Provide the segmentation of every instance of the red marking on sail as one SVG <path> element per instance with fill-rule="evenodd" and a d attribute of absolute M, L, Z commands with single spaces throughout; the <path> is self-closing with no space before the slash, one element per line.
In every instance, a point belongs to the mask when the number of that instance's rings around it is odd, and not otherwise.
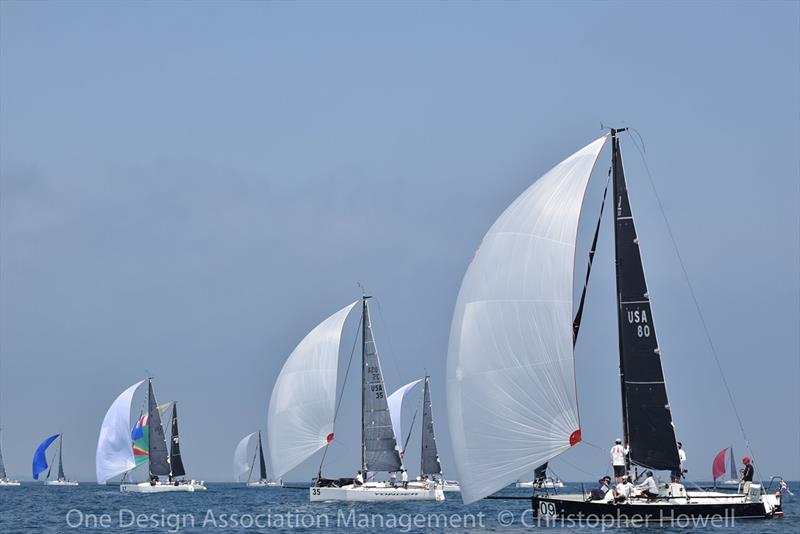
<path fill-rule="evenodd" d="M 326 442 L 329 443 L 333 441 L 334 437 L 334 433 L 329 433 L 326 438 Z"/>
<path fill-rule="evenodd" d="M 580 442 L 582 438 L 581 435 L 581 429 L 577 429 L 570 435 L 569 440 L 569 446 L 573 446 Z"/>
<path fill-rule="evenodd" d="M 724 474 L 726 470 L 725 462 L 725 458 L 728 448 L 725 448 L 717 454 L 713 461 L 712 466 L 712 476 L 714 480 L 715 480 Z"/>

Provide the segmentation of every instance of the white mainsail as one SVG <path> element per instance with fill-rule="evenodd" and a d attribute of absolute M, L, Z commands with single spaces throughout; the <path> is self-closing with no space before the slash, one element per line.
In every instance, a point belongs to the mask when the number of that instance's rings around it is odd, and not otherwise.
<path fill-rule="evenodd" d="M 464 502 L 469 503 L 496 492 L 580 441 L 580 434 L 574 373 L 572 321 L 572 302 L 575 248 L 579 218 L 588 179 L 607 137 L 601 137 L 561 162 L 522 193 L 501 215 L 486 234 L 463 279 L 451 327 L 447 363 L 447 404 L 452 445 Z"/>
<path fill-rule="evenodd" d="M 104 418 L 99 435 L 96 453 L 96 476 L 98 483 L 102 484 L 113 477 L 128 471 L 136 467 L 132 446 L 130 416 L 132 400 L 136 390 L 147 380 L 143 380 L 127 388 L 111 405 Z"/>
<path fill-rule="evenodd" d="M 252 449 L 250 445 L 258 434 L 258 432 L 253 432 L 242 439 L 238 444 L 235 450 L 233 462 L 233 469 L 234 479 L 238 482 L 243 482 L 248 480 L 248 476 L 253 469 L 254 457 L 252 454 L 248 454 L 248 449 Z"/>
<path fill-rule="evenodd" d="M 356 301 L 335 313 L 317 326 L 298 344 L 285 363 L 277 379 L 271 395 L 268 413 L 268 435 L 270 456 L 275 478 L 280 478 L 333 439 L 339 348 L 343 326 L 350 312 L 361 301 Z"/>
<path fill-rule="evenodd" d="M 402 431 L 402 409 L 403 401 L 408 392 L 415 386 L 423 380 L 418 379 L 399 388 L 388 397 L 387 401 L 390 413 L 391 421 L 395 436 L 396 436 L 398 448 L 401 453 L 403 452 L 404 438 Z"/>

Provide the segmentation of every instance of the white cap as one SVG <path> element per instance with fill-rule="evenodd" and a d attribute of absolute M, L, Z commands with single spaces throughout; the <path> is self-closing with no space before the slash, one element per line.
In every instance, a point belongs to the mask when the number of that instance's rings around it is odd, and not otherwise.
<path fill-rule="evenodd" d="M 615 441 L 616 443 L 620 443 L 621 445 L 622 441 L 620 438 L 619 439 L 618 437 Z"/>

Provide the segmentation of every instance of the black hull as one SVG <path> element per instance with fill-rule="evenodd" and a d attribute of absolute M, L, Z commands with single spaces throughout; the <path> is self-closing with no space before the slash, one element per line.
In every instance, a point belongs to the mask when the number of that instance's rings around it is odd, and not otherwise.
<path fill-rule="evenodd" d="M 639 522 L 651 524 L 669 524 L 698 519 L 715 519 L 725 525 L 731 525 L 735 520 L 746 519 L 767 519 L 779 514 L 767 514 L 763 503 L 725 503 L 691 504 L 668 502 L 662 504 L 637 501 L 633 504 L 619 503 L 619 504 L 599 502 L 562 499 L 557 496 L 534 496 L 532 501 L 533 513 L 544 525 L 546 520 L 560 521 L 564 519 L 580 522 L 604 521 Z"/>

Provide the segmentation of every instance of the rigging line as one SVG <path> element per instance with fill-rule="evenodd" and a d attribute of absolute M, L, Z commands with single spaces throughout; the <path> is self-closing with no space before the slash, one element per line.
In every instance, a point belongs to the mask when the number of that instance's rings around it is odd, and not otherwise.
<path fill-rule="evenodd" d="M 359 320 L 355 335 L 344 378 L 340 391 L 339 398 L 335 410 L 333 420 L 333 426 L 335 432 L 335 424 L 342 401 L 344 392 L 352 362 L 357 342 L 359 338 L 358 332 L 360 332 L 363 319 L 363 314 Z M 325 444 L 318 472 L 318 478 L 321 478 L 321 472 L 327 453 L 330 443 Z"/>
<path fill-rule="evenodd" d="M 597 246 L 607 194 L 612 172 L 612 167 L 609 167 L 608 175 L 603 194 L 598 220 L 594 234 L 588 257 L 588 263 L 583 287 L 577 310 L 573 320 L 573 346 L 577 343 L 577 338 L 581 323 L 587 292 L 590 275 Z"/>
<path fill-rule="evenodd" d="M 380 300 L 375 296 L 376 305 L 377 303 L 378 315 L 379 315 L 385 331 L 383 334 L 385 336 L 389 350 L 390 359 L 397 374 L 394 376 L 398 377 L 403 376 L 400 374 L 400 370 L 397 363 L 396 351 L 394 349 L 389 332 L 389 326 L 382 313 L 382 306 Z"/>
<path fill-rule="evenodd" d="M 758 464 L 749 439 L 744 428 L 744 425 L 722 366 L 708 327 L 693 286 L 690 279 L 670 224 L 667 217 L 642 148 L 638 145 L 630 132 L 633 128 L 628 128 L 629 135 L 641 158 L 645 168 L 648 179 L 664 222 L 690 294 L 719 373 L 748 451 L 753 458 L 754 467 L 758 471 Z M 760 472 L 758 478 L 762 478 Z M 642 147 L 645 145 L 642 140 Z"/>
<path fill-rule="evenodd" d="M 558 458 L 558 462 L 562 462 L 571 467 L 581 472 L 586 475 L 593 477 L 596 476 L 595 474 L 587 471 L 572 463 L 568 461 L 563 458 Z"/>

